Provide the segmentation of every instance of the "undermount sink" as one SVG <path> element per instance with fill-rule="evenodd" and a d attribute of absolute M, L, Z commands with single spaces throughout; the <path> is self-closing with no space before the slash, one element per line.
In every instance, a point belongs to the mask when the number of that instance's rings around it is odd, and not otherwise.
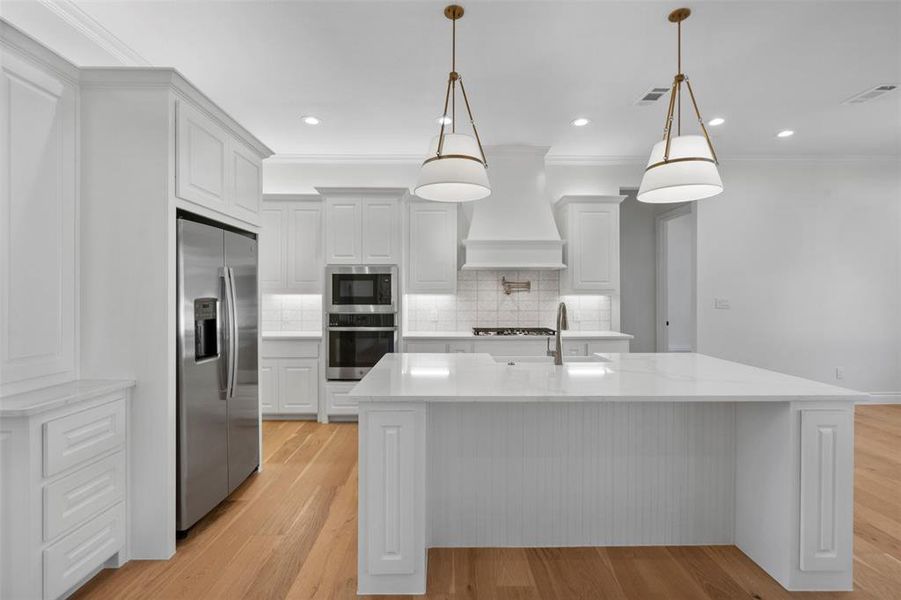
<path fill-rule="evenodd" d="M 554 357 L 550 356 L 494 356 L 495 362 L 505 364 L 535 363 L 544 364 L 554 364 Z M 565 356 L 563 360 L 564 364 L 575 363 L 610 362 L 606 359 L 596 355 L 591 355 L 587 356 Z"/>

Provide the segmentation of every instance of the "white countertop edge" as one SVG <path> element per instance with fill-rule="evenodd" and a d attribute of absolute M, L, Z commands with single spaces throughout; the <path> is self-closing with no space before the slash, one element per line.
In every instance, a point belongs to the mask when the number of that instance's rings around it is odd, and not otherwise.
<path fill-rule="evenodd" d="M 828 396 L 785 396 L 773 395 L 751 396 L 724 396 L 720 395 L 706 396 L 683 395 L 665 396 L 612 396 L 525 396 L 521 395 L 474 397 L 440 396 L 407 397 L 401 396 L 355 396 L 351 391 L 350 395 L 358 402 L 374 404 L 383 403 L 406 403 L 505 404 L 551 403 L 555 404 L 576 403 L 758 403 L 790 403 L 794 402 L 807 403 L 858 403 L 868 395 Z"/>
<path fill-rule="evenodd" d="M 7 418 L 27 416 L 86 401 L 101 396 L 134 387 L 135 380 L 76 380 L 74 381 L 11 395 L 0 398 L 0 416 Z"/>
<path fill-rule="evenodd" d="M 275 332 L 270 331 L 261 333 L 263 340 L 318 340 L 322 338 L 322 333 L 315 331 L 279 331 Z"/>
<path fill-rule="evenodd" d="M 482 341 L 518 341 L 535 339 L 542 340 L 549 336 L 538 335 L 532 336 L 478 336 L 470 332 L 404 332 L 402 336 L 405 339 L 468 339 Z M 625 333 L 612 331 L 581 331 L 567 330 L 562 333 L 562 339 L 611 340 L 628 340 L 635 339 L 633 335 Z"/>

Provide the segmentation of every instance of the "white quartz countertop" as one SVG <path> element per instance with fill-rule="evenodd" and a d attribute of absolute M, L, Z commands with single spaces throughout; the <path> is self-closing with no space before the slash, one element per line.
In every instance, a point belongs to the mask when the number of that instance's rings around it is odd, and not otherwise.
<path fill-rule="evenodd" d="M 0 398 L 0 416 L 7 417 L 18 417 L 31 415 L 82 402 L 100 396 L 133 387 L 136 383 L 132 380 L 77 380 L 71 382 L 7 396 Z"/>
<path fill-rule="evenodd" d="M 534 335 L 512 336 L 478 336 L 469 331 L 460 331 L 456 332 L 405 332 L 402 336 L 406 339 L 469 339 L 483 341 L 492 341 L 497 340 L 510 341 L 536 339 L 543 339 L 551 336 Z M 610 340 L 632 340 L 634 336 L 624 333 L 612 331 L 581 331 L 565 330 L 561 333 L 563 339 L 571 340 L 575 339 Z"/>
<path fill-rule="evenodd" d="M 717 401 L 740 402 L 815 400 L 855 401 L 865 399 L 867 394 L 695 353 L 649 353 L 597 354 L 598 362 L 574 362 L 560 366 L 524 360 L 512 366 L 496 361 L 488 354 L 458 354 L 387 354 L 349 393 L 360 401 L 416 401 L 437 402 L 460 401 L 485 402 L 512 401 L 622 401 L 677 402 Z"/>
<path fill-rule="evenodd" d="M 322 335 L 321 331 L 264 331 L 262 334 L 262 339 L 267 340 L 316 340 L 321 339 Z"/>

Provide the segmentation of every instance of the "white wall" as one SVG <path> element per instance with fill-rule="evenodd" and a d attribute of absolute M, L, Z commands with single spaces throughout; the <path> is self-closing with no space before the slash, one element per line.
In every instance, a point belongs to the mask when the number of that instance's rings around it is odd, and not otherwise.
<path fill-rule="evenodd" d="M 699 352 L 836 384 L 834 367 L 845 369 L 842 385 L 870 392 L 901 392 L 901 275 L 901 190 L 899 161 L 746 161 L 723 165 L 722 174 L 726 189 L 720 198 L 698 203 L 698 292 Z M 714 296 L 730 299 L 731 310 L 717 310 L 712 307 Z"/>
<path fill-rule="evenodd" d="M 634 336 L 631 345 L 631 352 L 656 352 L 656 238 L 655 225 L 656 205 L 638 202 L 633 192 L 627 196 L 620 205 L 620 256 L 621 328 Z"/>
<path fill-rule="evenodd" d="M 901 185 L 899 160 L 785 160 L 726 160 L 721 168 L 726 190 L 721 196 L 699 203 L 698 228 L 698 347 L 701 352 L 835 384 L 834 367 L 844 367 L 843 385 L 865 391 L 901 393 L 901 274 Z M 274 193 L 310 193 L 315 186 L 412 186 L 418 171 L 416 163 L 348 164 L 280 164 L 267 161 L 264 170 L 264 191 Z M 599 165 L 547 165 L 548 196 L 555 200 L 565 194 L 618 194 L 620 187 L 638 187 L 643 167 L 639 161 Z M 730 299 L 731 310 L 713 310 L 713 296 Z"/>

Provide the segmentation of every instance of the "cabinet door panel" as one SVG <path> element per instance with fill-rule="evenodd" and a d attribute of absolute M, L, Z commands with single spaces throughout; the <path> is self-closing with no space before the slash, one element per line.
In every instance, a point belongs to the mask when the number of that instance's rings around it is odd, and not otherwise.
<path fill-rule="evenodd" d="M 208 117 L 192 106 L 184 102 L 179 102 L 178 107 L 176 194 L 182 199 L 194 202 L 220 211 L 226 209 L 227 169 L 227 150 L 229 142 L 227 133 Z"/>
<path fill-rule="evenodd" d="M 322 257 L 322 240 L 321 205 L 310 203 L 298 206 L 291 206 L 287 208 L 289 226 L 288 249 L 288 272 L 287 287 L 297 293 L 322 293 L 323 264 Z"/>
<path fill-rule="evenodd" d="M 328 384 L 326 392 L 327 398 L 327 415 L 357 415 L 358 411 L 358 401 L 348 396 L 348 392 L 353 388 L 355 384 Z"/>
<path fill-rule="evenodd" d="M 232 186 L 231 195 L 233 210 L 236 216 L 256 222 L 259 213 L 262 193 L 262 172 L 261 161 L 252 153 L 235 140 L 231 142 L 231 178 Z"/>
<path fill-rule="evenodd" d="M 0 311 L 0 381 L 5 385 L 20 381 L 32 387 L 63 381 L 74 373 L 75 355 L 76 192 L 76 138 L 75 89 L 69 83 L 5 53 L 0 78 L 0 95 L 5 103 L 0 119 L 0 211 L 0 305 L 4 310 Z"/>
<path fill-rule="evenodd" d="M 318 410 L 318 360 L 289 359 L 283 361 L 280 368 L 280 380 L 281 384 L 279 413 L 287 414 L 315 414 Z"/>
<path fill-rule="evenodd" d="M 575 234 L 570 242 L 573 246 L 570 254 L 573 265 L 573 287 L 580 290 L 614 290 L 618 283 L 618 220 L 615 209 L 610 207 L 599 206 L 574 208 L 574 221 L 572 229 Z"/>
<path fill-rule="evenodd" d="M 456 289 L 457 243 L 457 205 L 412 202 L 410 208 L 410 226 L 407 289 L 411 292 L 454 293 Z"/>
<path fill-rule="evenodd" d="M 363 251 L 362 262 L 366 264 L 392 264 L 397 263 L 399 258 L 397 234 L 397 228 L 398 218 L 396 201 L 392 199 L 363 199 L 362 204 L 363 219 L 362 224 Z"/>
<path fill-rule="evenodd" d="M 261 229 L 259 240 L 259 280 L 261 289 L 271 291 L 282 291 L 286 286 L 286 246 L 287 242 L 285 212 L 282 207 L 265 207 L 260 211 Z"/>
<path fill-rule="evenodd" d="M 361 228 L 362 224 L 362 207 L 360 199 L 356 198 L 342 199 L 333 199 L 329 198 L 326 205 L 326 229 L 327 241 L 326 262 L 330 264 L 360 264 L 362 260 Z"/>
<path fill-rule="evenodd" d="M 272 361 L 261 358 L 260 365 L 260 386 L 261 412 L 266 413 L 273 413 L 277 412 L 279 397 L 279 385 L 278 378 L 277 361 Z"/>

